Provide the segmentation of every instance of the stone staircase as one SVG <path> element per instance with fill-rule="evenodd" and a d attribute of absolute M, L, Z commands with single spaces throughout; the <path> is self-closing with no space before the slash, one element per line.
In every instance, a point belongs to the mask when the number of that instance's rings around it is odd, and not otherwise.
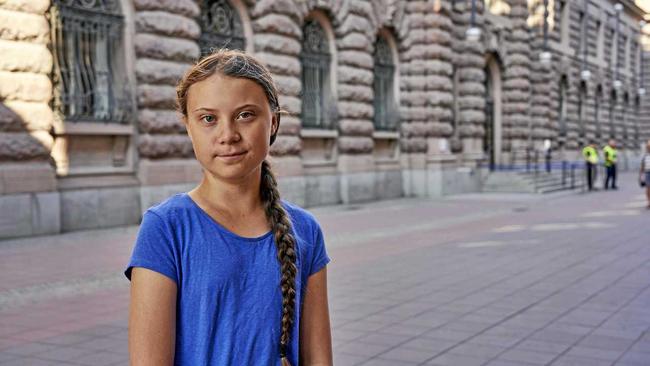
<path fill-rule="evenodd" d="M 571 170 L 567 168 L 563 185 L 562 170 L 554 170 L 550 173 L 543 171 L 538 172 L 514 171 L 495 171 L 489 172 L 482 185 L 482 192 L 515 193 L 549 193 L 567 190 L 580 190 L 583 184 L 583 170 L 579 169 L 575 169 L 572 176 Z"/>

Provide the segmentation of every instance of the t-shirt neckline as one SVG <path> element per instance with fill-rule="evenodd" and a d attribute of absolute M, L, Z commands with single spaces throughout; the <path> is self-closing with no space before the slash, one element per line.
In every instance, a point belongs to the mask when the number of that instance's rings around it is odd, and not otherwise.
<path fill-rule="evenodd" d="M 213 224 L 219 231 L 224 233 L 236 239 L 237 240 L 249 242 L 258 242 L 262 241 L 266 239 L 274 233 L 271 229 L 266 233 L 260 236 L 256 237 L 247 237 L 241 236 L 231 231 L 226 228 L 211 216 L 192 199 L 186 191 L 180 195 L 185 199 L 188 200 L 193 207 L 204 217 Z"/>

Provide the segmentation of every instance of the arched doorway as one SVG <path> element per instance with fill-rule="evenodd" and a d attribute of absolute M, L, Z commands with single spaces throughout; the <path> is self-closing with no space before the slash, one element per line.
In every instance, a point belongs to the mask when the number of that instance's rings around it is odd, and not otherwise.
<path fill-rule="evenodd" d="M 498 56 L 489 53 L 486 60 L 485 75 L 485 87 L 486 93 L 484 134 L 483 139 L 483 150 L 489 160 L 490 167 L 494 167 L 502 163 L 501 153 L 502 149 L 502 74 Z"/>

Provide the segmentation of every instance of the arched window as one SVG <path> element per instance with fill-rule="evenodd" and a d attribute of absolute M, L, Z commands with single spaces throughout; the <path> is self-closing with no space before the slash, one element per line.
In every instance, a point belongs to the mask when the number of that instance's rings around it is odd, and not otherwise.
<path fill-rule="evenodd" d="M 615 113 L 617 101 L 617 94 L 615 90 L 612 90 L 610 95 L 609 112 L 609 130 L 610 138 L 614 138 L 616 130 L 615 129 L 614 119 L 615 119 L 614 113 Z"/>
<path fill-rule="evenodd" d="M 326 109 L 329 105 L 328 99 L 329 95 L 327 88 L 330 76 L 329 67 L 331 59 L 327 37 L 323 28 L 317 20 L 308 20 L 303 28 L 303 37 L 301 54 L 300 56 L 302 64 L 302 122 L 305 127 L 312 128 L 332 128 L 331 123 L 328 118 L 328 114 Z"/>
<path fill-rule="evenodd" d="M 245 50 L 245 43 L 244 32 L 241 20 L 236 10 L 227 0 L 206 0 L 202 2 L 200 22 L 202 32 L 199 39 L 199 43 L 202 55 L 210 54 L 213 50 L 223 48 Z"/>
<path fill-rule="evenodd" d="M 559 122 L 560 136 L 566 136 L 567 130 L 567 94 L 568 84 L 566 76 L 562 76 L 559 86 L 559 95 L 558 114 Z"/>
<path fill-rule="evenodd" d="M 376 130 L 393 130 L 397 128 L 397 109 L 395 104 L 394 89 L 394 78 L 395 68 L 392 51 L 388 42 L 384 37 L 379 35 L 375 44 L 374 57 L 374 124 Z"/>
<path fill-rule="evenodd" d="M 601 106 L 603 94 L 602 87 L 601 85 L 598 85 L 595 95 L 594 104 L 594 117 L 595 121 L 594 121 L 596 129 L 596 138 L 600 138 L 602 134 L 601 123 Z"/>
<path fill-rule="evenodd" d="M 124 75 L 124 62 L 119 51 L 122 46 L 122 35 L 124 24 L 118 2 L 107 0 L 83 1 L 54 0 L 50 10 L 51 36 L 54 64 L 53 74 L 54 88 L 54 107 L 67 122 L 126 122 L 130 108 L 130 97 Z"/>
<path fill-rule="evenodd" d="M 579 126 L 580 130 L 579 135 L 583 139 L 585 136 L 586 130 L 585 123 L 586 125 L 585 111 L 586 109 L 584 105 L 586 101 L 587 91 L 587 87 L 584 81 L 580 83 L 579 97 L 578 104 L 578 110 Z"/>

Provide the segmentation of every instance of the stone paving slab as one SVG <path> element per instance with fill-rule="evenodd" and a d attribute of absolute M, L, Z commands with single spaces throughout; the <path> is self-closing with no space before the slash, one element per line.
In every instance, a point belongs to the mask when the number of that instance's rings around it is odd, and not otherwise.
<path fill-rule="evenodd" d="M 634 175 L 622 174 L 620 191 L 540 196 L 530 195 L 465 195 L 436 200 L 406 199 L 359 205 L 323 207 L 312 210 L 323 226 L 332 262 L 329 268 L 330 295 L 335 365 L 478 365 L 482 366 L 571 365 L 650 366 L 650 213 L 644 209 L 642 192 L 633 185 Z M 0 365 L 128 365 L 127 342 L 128 284 L 121 272 L 129 256 L 137 226 L 0 242 Z"/>

